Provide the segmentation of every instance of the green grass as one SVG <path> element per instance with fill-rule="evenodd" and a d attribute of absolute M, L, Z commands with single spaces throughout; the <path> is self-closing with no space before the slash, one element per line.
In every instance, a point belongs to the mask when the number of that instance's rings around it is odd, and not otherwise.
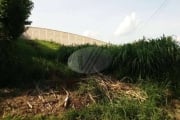
<path fill-rule="evenodd" d="M 163 109 L 164 108 L 165 104 L 166 96 L 164 95 L 164 91 L 168 88 L 168 84 L 156 85 L 158 84 L 151 82 L 153 81 L 147 81 L 149 82 L 145 82 L 137 83 L 136 85 L 143 89 L 147 94 L 148 95 L 148 99 L 144 102 L 140 102 L 137 100 L 130 99 L 124 96 L 118 97 L 120 98 L 112 101 L 114 102 L 103 101 L 105 102 L 100 101 L 105 98 L 98 98 L 101 100 L 95 104 L 93 104 L 88 107 L 78 110 L 71 110 L 65 113 L 64 117 L 62 118 L 65 120 L 85 120 L 83 119 L 90 120 L 139 120 L 166 120 L 170 119 L 169 117 Z M 84 89 L 92 91 L 96 88 L 92 87 L 95 85 L 91 83 L 84 86 L 83 90 L 81 84 L 81 90 L 84 91 Z"/>
<path fill-rule="evenodd" d="M 15 42 L 14 46 L 11 47 L 12 51 L 7 51 L 10 53 L 4 57 L 1 61 L 1 67 L 0 65 L 1 84 L 0 86 L 10 86 L 19 87 L 27 85 L 30 86 L 35 82 L 44 81 L 50 79 L 51 79 L 52 74 L 55 74 L 62 79 L 74 77 L 78 77 L 79 75 L 72 71 L 67 67 L 67 63 L 62 63 L 62 62 L 58 60 L 59 49 L 61 48 L 61 45 L 60 45 L 53 43 L 42 41 L 31 41 L 23 40 L 19 39 L 19 40 Z M 3 51 L 2 54 L 4 54 Z"/>
<path fill-rule="evenodd" d="M 107 102 L 109 101 L 108 97 L 107 97 L 105 92 L 106 92 L 98 83 L 95 79 L 89 79 L 84 82 L 80 82 L 78 86 L 79 86 L 77 90 L 76 90 L 79 95 L 85 95 L 89 93 L 93 96 L 96 96 L 95 100 L 100 103 Z"/>
<path fill-rule="evenodd" d="M 180 94 L 179 90 L 180 86 L 179 76 L 180 66 L 180 48 L 176 42 L 170 37 L 164 37 L 150 40 L 142 40 L 134 43 L 121 46 L 102 46 L 101 48 L 105 49 L 111 53 L 113 59 L 111 65 L 103 73 L 120 79 L 125 76 L 132 78 L 135 85 L 145 90 L 148 95 L 148 98 L 145 102 L 141 103 L 135 100 L 130 100 L 122 96 L 110 103 L 105 96 L 105 91 L 99 87 L 95 81 L 91 80 L 85 84 L 81 84 L 77 90 L 78 94 L 85 94 L 89 92 L 93 95 L 98 96 L 97 103 L 79 110 L 70 110 L 64 114 L 63 119 L 71 120 L 78 119 L 85 119 L 89 120 L 94 119 L 114 120 L 118 119 L 129 120 L 161 120 L 170 119 L 165 114 L 163 107 L 168 103 L 168 99 L 164 92 L 166 89 L 171 88 L 174 92 L 174 97 L 178 98 Z M 93 45 L 73 46 L 63 46 L 51 42 L 39 41 L 30 41 L 19 39 L 19 40 L 10 45 L 7 42 L 0 44 L 0 55 L 1 53 L 0 62 L 0 87 L 32 87 L 35 81 L 43 84 L 44 80 L 51 80 L 53 75 L 55 75 L 62 80 L 74 78 L 78 79 L 83 75 L 72 71 L 68 68 L 67 63 L 68 58 L 74 51 L 86 47 Z M 31 119 L 38 120 L 59 119 L 59 117 L 47 116 L 39 116 L 28 118 L 7 116 L 4 120 L 12 120 Z M 139 82 L 138 78 L 142 79 Z"/>
<path fill-rule="evenodd" d="M 52 73 L 57 73 L 58 77 L 67 78 L 72 78 L 80 75 L 70 70 L 67 66 L 67 62 L 70 55 L 77 50 L 94 45 L 71 46 L 67 46 L 59 45 L 55 43 L 43 41 L 36 41 L 24 40 L 20 39 L 10 44 L 6 42 L 0 44 L 0 52 L 1 56 L 0 60 L 1 64 L 0 66 L 1 84 L 3 86 L 9 85 L 10 82 L 13 85 L 18 85 L 23 86 L 18 83 L 25 83 L 29 82 L 29 84 L 38 81 L 42 81 L 50 78 Z M 113 75 L 113 76 L 119 79 L 123 78 L 124 76 L 131 77 L 134 82 L 136 82 L 137 78 L 149 78 L 161 81 L 168 79 L 172 84 L 174 90 L 178 95 L 179 93 L 178 89 L 180 85 L 179 80 L 180 62 L 180 47 L 171 37 L 167 37 L 163 36 L 163 37 L 155 39 L 148 40 L 144 39 L 134 43 L 121 46 L 112 45 L 108 46 L 101 46 L 101 48 L 105 49 L 109 52 L 112 57 L 112 61 L 109 67 L 102 72 L 105 74 Z"/>
<path fill-rule="evenodd" d="M 97 82 L 96 84 L 92 78 L 89 82 L 85 83 L 79 85 L 79 89 L 76 91 L 80 94 L 85 94 L 89 92 L 93 95 L 101 95 L 96 102 L 87 107 L 82 108 L 78 110 L 71 109 L 67 111 L 59 116 L 47 116 L 39 115 L 27 117 L 13 116 L 8 116 L 2 119 L 3 120 L 62 120 L 114 120 L 171 120 L 171 119 L 163 108 L 165 107 L 167 102 L 166 103 L 167 96 L 163 93 L 169 88 L 169 84 L 167 83 L 157 84 L 150 80 L 144 80 L 147 81 L 141 80 L 137 80 L 140 81 L 134 85 L 137 86 L 146 92 L 148 96 L 147 100 L 143 102 L 139 102 L 138 100 L 128 98 L 124 96 L 119 96 L 118 99 L 115 99 L 111 102 L 107 100 L 106 101 L 105 95 L 104 95 L 106 91 L 102 91 L 102 89 L 97 86 Z"/>
<path fill-rule="evenodd" d="M 177 57 L 179 53 L 179 47 L 175 41 L 170 37 L 167 37 L 163 36 L 163 37 L 155 39 L 147 40 L 142 40 L 131 44 L 127 44 L 121 47 L 121 49 L 114 62 L 114 65 L 115 69 L 119 71 L 119 77 L 128 76 L 135 78 L 141 77 L 144 78 L 148 77 L 153 78 L 161 78 L 165 75 L 169 74 L 170 73 L 174 70 L 175 64 L 177 64 Z"/>
<path fill-rule="evenodd" d="M 168 77 L 173 77 L 176 75 L 171 75 L 180 70 L 179 69 L 180 59 L 180 48 L 176 42 L 170 37 L 163 37 L 155 39 L 148 40 L 144 40 L 144 39 L 134 43 L 121 46 L 117 46 L 113 45 L 109 46 L 101 46 L 101 48 L 105 49 L 109 52 L 112 57 L 112 62 L 110 66 L 103 72 L 106 74 L 112 74 L 116 77 L 120 79 L 126 76 L 131 77 L 135 80 L 140 77 L 143 78 L 150 78 L 158 80 L 157 78 L 164 79 Z M 64 66 L 67 66 L 67 62 L 70 55 L 77 50 L 90 46 L 95 46 L 93 45 L 71 46 L 65 46 L 56 44 L 51 42 L 39 41 L 35 41 L 17 40 L 12 50 L 8 50 L 9 57 L 6 64 L 4 64 L 4 67 L 0 68 L 2 73 L 6 66 L 6 65 L 12 68 L 14 67 L 12 74 L 18 66 L 22 67 L 19 69 L 25 69 L 25 67 L 35 69 L 34 67 L 44 63 L 44 61 L 54 64 L 54 69 L 57 63 L 64 64 Z M 40 73 L 46 74 L 46 68 L 43 73 L 44 64 Z M 39 78 L 45 79 L 44 76 L 40 74 Z M 171 82 L 176 83 L 176 78 Z M 0 63 L 6 62 L 6 58 Z M 39 59 L 38 63 L 35 59 Z M 48 67 L 48 64 L 44 66 Z M 8 64 L 11 63 L 12 65 Z M 175 74 L 178 75 L 179 73 Z M 9 79 L 11 78 L 6 78 Z M 25 78 L 20 78 L 23 79 Z M 42 59 L 42 63 L 41 62 Z"/>

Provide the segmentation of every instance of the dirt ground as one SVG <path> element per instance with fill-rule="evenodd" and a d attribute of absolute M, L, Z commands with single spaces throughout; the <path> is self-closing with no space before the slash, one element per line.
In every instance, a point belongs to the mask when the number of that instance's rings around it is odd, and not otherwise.
<path fill-rule="evenodd" d="M 24 116 L 45 115 L 54 115 L 56 116 L 60 114 L 65 112 L 70 108 L 75 109 L 79 109 L 88 106 L 92 103 L 96 102 L 95 96 L 91 95 L 92 94 L 79 95 L 76 90 L 66 89 L 62 87 L 57 89 L 51 88 L 49 88 L 43 89 L 36 85 L 35 89 L 22 90 L 18 89 L 10 89 L 6 88 L 0 89 L 0 118 L 8 115 L 15 116 Z M 107 97 L 111 100 L 115 96 L 117 92 L 124 95 L 128 96 L 133 99 L 138 99 L 139 101 L 143 101 L 147 99 L 148 96 L 142 91 L 138 88 L 134 86 L 131 84 L 120 82 L 114 81 L 108 81 L 109 78 L 104 78 L 97 76 L 93 78 L 98 81 L 99 85 L 105 90 L 107 91 Z M 175 120 L 180 120 L 180 101 L 178 100 L 173 100 L 170 109 L 171 114 L 174 116 Z M 109 94 L 109 91 L 115 95 Z"/>
<path fill-rule="evenodd" d="M 1 95 L 0 100 L 0 116 L 4 117 L 5 116 L 9 115 L 13 116 L 15 115 L 26 116 L 39 115 L 37 114 L 46 115 L 58 115 L 61 113 L 65 112 L 67 108 L 70 108 L 79 109 L 82 107 L 84 107 L 90 104 L 90 102 L 91 102 L 87 96 L 79 96 L 72 92 L 68 92 L 69 96 L 67 94 L 65 90 L 56 91 L 51 89 L 51 90 L 46 91 L 38 90 L 31 90 L 25 91 L 22 93 L 17 93 L 16 90 L 8 89 L 1 89 L 0 92 Z M 68 100 L 68 101 L 65 100 L 69 99 Z"/>

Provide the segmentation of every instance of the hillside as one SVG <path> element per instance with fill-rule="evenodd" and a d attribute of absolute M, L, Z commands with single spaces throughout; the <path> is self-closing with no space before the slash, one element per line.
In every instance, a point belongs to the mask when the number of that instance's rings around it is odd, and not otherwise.
<path fill-rule="evenodd" d="M 102 49 L 105 49 L 111 53 L 112 57 L 112 61 L 111 65 L 100 73 L 96 74 L 82 74 L 74 72 L 67 66 L 67 62 L 70 55 L 77 50 L 88 47 L 101 47 L 93 45 L 69 46 L 64 46 L 49 42 L 33 40 L 34 41 L 20 39 L 13 44 L 9 49 L 9 52 L 4 53 L 2 48 L 0 52 L 5 55 L 0 58 L 1 63 L 0 72 L 1 77 L 0 100 L 0 117 L 4 120 L 17 120 L 22 119 L 27 120 L 62 119 L 72 120 L 77 119 L 104 119 L 113 120 L 120 119 L 129 120 L 133 119 L 142 120 L 148 119 L 152 120 L 173 119 L 179 119 L 179 86 L 179 53 L 179 46 L 169 38 L 162 37 L 151 41 L 140 41 L 135 43 L 122 46 L 101 46 Z"/>

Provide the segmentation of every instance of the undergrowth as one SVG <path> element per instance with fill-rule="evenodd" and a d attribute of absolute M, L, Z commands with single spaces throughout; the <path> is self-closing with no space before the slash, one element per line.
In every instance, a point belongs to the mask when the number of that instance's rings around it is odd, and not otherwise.
<path fill-rule="evenodd" d="M 63 118 L 65 120 L 85 120 L 83 119 L 90 120 L 140 120 L 165 120 L 170 119 L 166 112 L 163 110 L 163 106 L 165 106 L 166 101 L 165 103 L 166 97 L 164 91 L 168 88 L 167 84 L 158 85 L 154 83 L 149 81 L 150 82 L 145 82 L 137 83 L 136 85 L 146 92 L 148 96 L 147 100 L 143 102 L 139 102 L 138 100 L 131 99 L 124 96 L 119 97 L 119 98 L 114 100 L 111 102 L 106 99 L 105 93 L 101 93 L 105 91 L 101 91 L 99 94 L 105 96 L 101 98 L 97 98 L 100 100 L 98 102 L 82 109 L 78 110 L 73 110 L 73 109 L 66 112 Z M 88 82 L 88 84 L 81 85 L 79 91 L 80 89 L 80 93 L 83 93 L 92 92 L 93 95 L 97 95 L 95 91 L 99 91 L 99 88 L 90 80 L 92 82 Z"/>
<path fill-rule="evenodd" d="M 120 119 L 125 120 L 163 120 L 170 119 L 162 107 L 168 105 L 168 98 L 164 91 L 170 88 L 174 93 L 174 97 L 178 98 L 180 94 L 179 90 L 180 86 L 179 74 L 180 68 L 180 48 L 176 41 L 169 37 L 162 36 L 164 37 L 149 40 L 145 39 L 139 41 L 131 44 L 126 44 L 122 46 L 118 46 L 112 45 L 108 46 L 98 46 L 110 52 L 112 57 L 112 62 L 110 66 L 102 72 L 105 74 L 111 75 L 116 78 L 130 77 L 135 85 L 144 90 L 148 94 L 148 98 L 145 102 L 140 102 L 136 100 L 132 100 L 122 96 L 110 102 L 106 96 L 104 90 L 93 80 L 86 81 L 86 84 L 81 83 L 77 93 L 80 95 L 89 93 L 96 97 L 97 103 L 81 109 L 79 110 L 70 110 L 64 114 L 62 119 L 73 120 L 83 120 L 85 119 L 90 120 L 95 119 L 116 120 Z M 9 43 L 0 41 L 0 55 L 1 53 L 0 62 L 0 87 L 25 87 L 30 86 L 35 82 L 39 82 L 43 84 L 43 81 L 47 80 L 51 80 L 54 76 L 61 79 L 79 79 L 82 75 L 70 70 L 67 65 L 67 61 L 70 55 L 77 50 L 94 45 L 72 46 L 64 46 L 49 42 L 41 41 L 29 41 L 20 39 L 9 46 Z M 40 120 L 53 119 L 61 119 L 58 117 L 38 116 L 30 119 Z M 20 120 L 26 118 L 9 116 L 3 119 L 6 120 Z M 139 82 L 138 78 L 142 78 Z"/>

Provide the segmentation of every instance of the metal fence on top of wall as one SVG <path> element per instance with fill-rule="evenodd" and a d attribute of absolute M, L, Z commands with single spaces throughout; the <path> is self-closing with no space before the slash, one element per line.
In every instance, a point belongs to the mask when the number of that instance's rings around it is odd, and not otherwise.
<path fill-rule="evenodd" d="M 107 44 L 105 42 L 91 38 L 83 36 L 70 33 L 66 32 L 58 31 L 44 28 L 30 27 L 29 27 L 25 33 L 23 35 L 24 37 L 32 40 L 36 39 L 40 40 L 51 41 L 64 45 L 77 45 L 90 44 L 103 45 Z"/>

